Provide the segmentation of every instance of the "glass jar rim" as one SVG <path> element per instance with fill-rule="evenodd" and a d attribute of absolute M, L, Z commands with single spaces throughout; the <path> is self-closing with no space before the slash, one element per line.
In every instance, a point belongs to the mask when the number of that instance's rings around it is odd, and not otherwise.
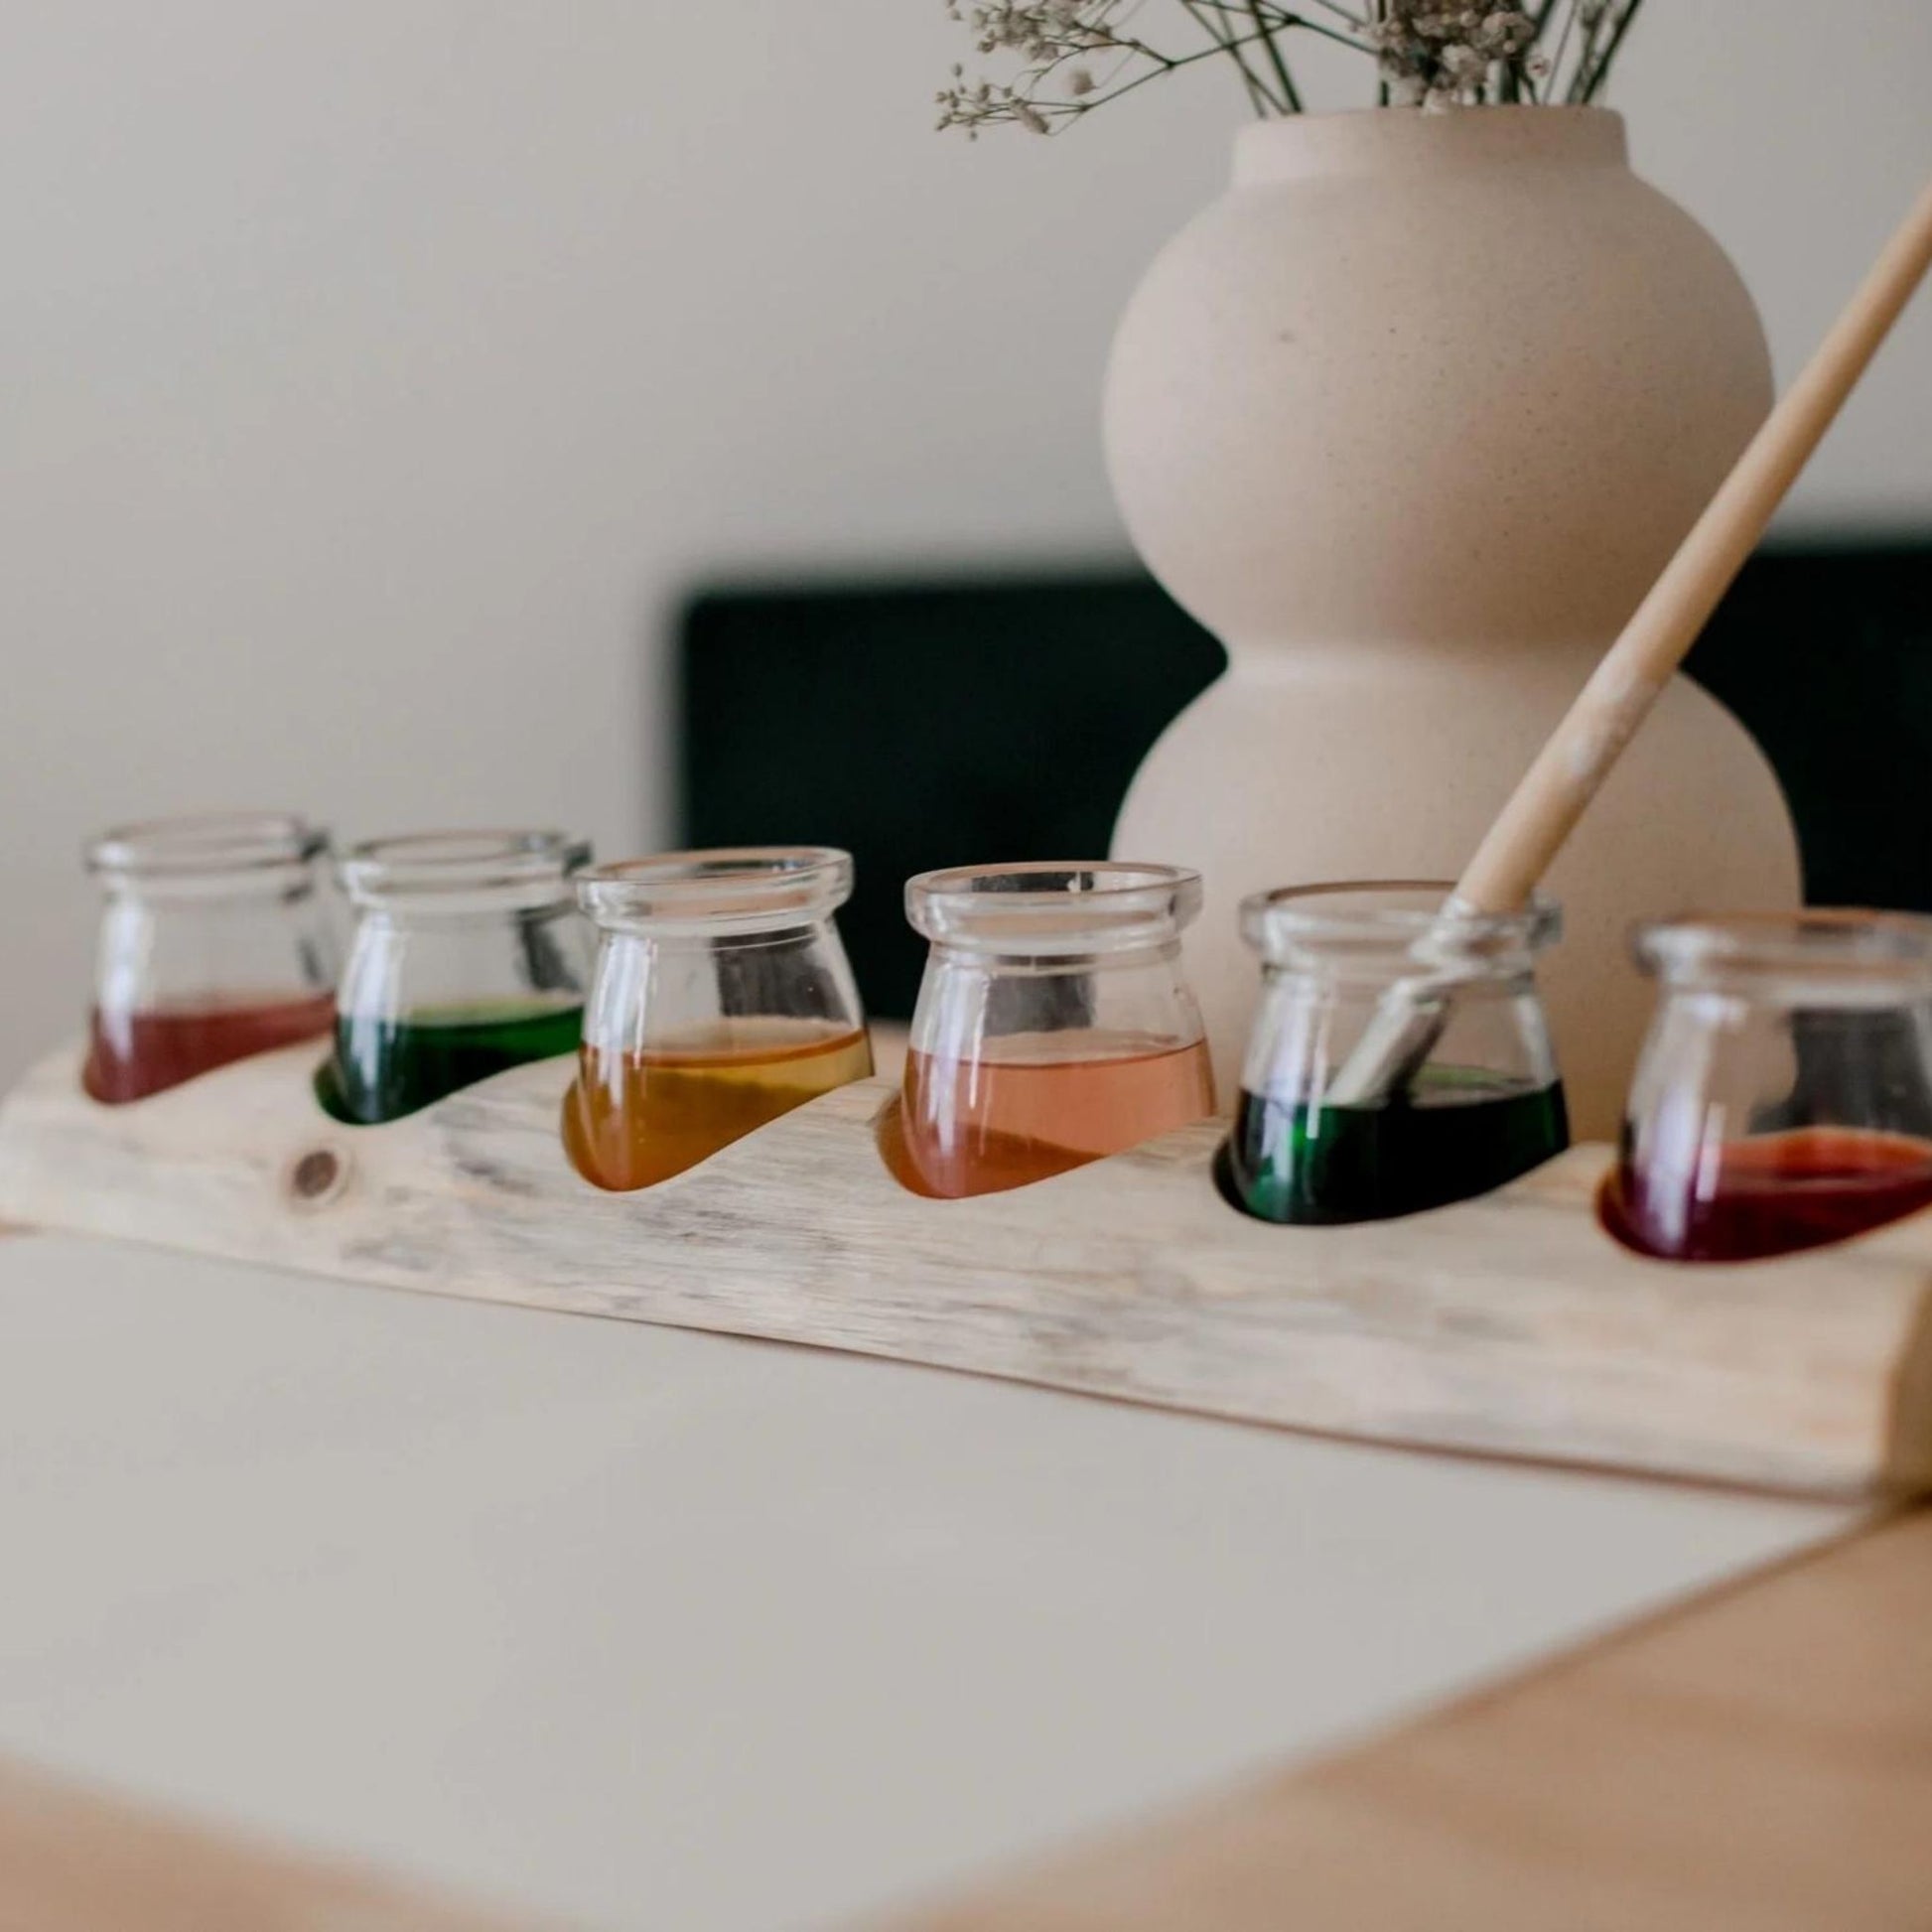
<path fill-rule="evenodd" d="M 945 868 L 916 875 L 904 886 L 905 914 L 914 928 L 935 944 L 1019 957 L 1076 956 L 1172 942 L 1199 912 L 1202 900 L 1202 875 L 1189 868 L 1128 861 L 1036 861 Z"/>
<path fill-rule="evenodd" d="M 1240 902 L 1240 926 L 1245 941 L 1271 963 L 1298 953 L 1407 956 L 1425 940 L 1458 956 L 1536 952 L 1554 942 L 1562 932 L 1562 909 L 1556 900 L 1536 890 L 1522 908 L 1507 912 L 1475 911 L 1455 904 L 1453 880 L 1333 881 L 1280 888 L 1250 896 Z"/>
<path fill-rule="evenodd" d="M 305 866 L 328 851 L 330 834 L 294 813 L 211 812 L 131 822 L 111 828 L 85 845 L 85 869 L 94 876 L 131 881 L 208 879 Z"/>
<path fill-rule="evenodd" d="M 590 845 L 559 831 L 487 829 L 420 832 L 361 841 L 345 852 L 337 867 L 345 892 L 359 906 L 414 900 L 448 909 L 467 909 L 474 904 L 543 905 L 570 901 L 569 878 L 590 860 Z"/>
<path fill-rule="evenodd" d="M 855 867 L 850 853 L 831 847 L 747 846 L 676 851 L 597 866 L 578 876 L 577 893 L 582 909 L 603 928 L 716 934 L 782 930 L 822 921 L 852 897 Z"/>
<path fill-rule="evenodd" d="M 1757 983 L 1773 998 L 1810 997 L 1826 1003 L 1836 994 L 1863 1000 L 1890 991 L 1905 999 L 1932 991 L 1932 916 L 1853 907 L 1809 907 L 1797 909 L 1682 915 L 1637 926 L 1630 937 L 1634 955 L 1641 969 L 1672 984 Z"/>

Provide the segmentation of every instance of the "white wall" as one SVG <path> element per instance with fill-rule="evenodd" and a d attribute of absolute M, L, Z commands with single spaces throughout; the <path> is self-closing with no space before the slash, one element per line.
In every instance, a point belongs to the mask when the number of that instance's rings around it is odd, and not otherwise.
<path fill-rule="evenodd" d="M 72 1024 L 83 999 L 91 910 L 74 853 L 87 830 L 130 814 L 286 801 L 355 835 L 428 823 L 568 820 L 614 854 L 643 846 L 663 824 L 657 687 L 642 650 L 680 587 L 711 568 L 1071 555 L 1120 543 L 1098 461 L 1094 398 L 1109 324 L 1143 260 L 1216 186 L 1237 107 L 1216 75 L 1153 88 L 1052 144 L 1010 131 L 972 146 L 929 133 L 929 99 L 958 44 L 937 0 L 14 0 L 0 69 L 0 1080 Z M 1720 233 L 1757 290 L 1788 373 L 1932 164 L 1932 10 L 1922 1 L 1652 0 L 1621 79 L 1640 164 Z M 1911 320 L 1803 486 L 1801 516 L 1932 521 L 1932 298 Z"/>

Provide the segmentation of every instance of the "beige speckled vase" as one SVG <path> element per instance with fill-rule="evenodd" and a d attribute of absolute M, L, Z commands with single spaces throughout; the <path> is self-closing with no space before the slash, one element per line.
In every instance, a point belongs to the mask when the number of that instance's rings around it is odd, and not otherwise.
<path fill-rule="evenodd" d="M 1600 109 L 1496 106 L 1431 115 L 1391 108 L 1261 122 L 1237 138 L 1233 187 L 1162 251 L 1129 305 L 1114 345 L 1106 389 L 1106 443 L 1115 491 L 1142 556 L 1171 594 L 1227 644 L 1229 671 L 1168 729 L 1135 778 L 1115 834 L 1116 853 L 1200 866 L 1209 894 L 1188 954 L 1229 1099 L 1257 983 L 1236 931 L 1235 902 L 1265 886 L 1353 877 L 1452 877 L 1542 741 L 1765 413 L 1771 394 L 1767 349 L 1751 300 L 1720 247 L 1684 211 L 1629 171 L 1621 117 Z M 1623 944 L 1630 921 L 1695 905 L 1795 902 L 1800 888 L 1794 837 L 1773 773 L 1731 715 L 1682 678 L 1666 693 L 1551 876 L 1568 927 L 1544 977 L 1579 1134 L 1612 1134 L 1649 1002 Z"/>

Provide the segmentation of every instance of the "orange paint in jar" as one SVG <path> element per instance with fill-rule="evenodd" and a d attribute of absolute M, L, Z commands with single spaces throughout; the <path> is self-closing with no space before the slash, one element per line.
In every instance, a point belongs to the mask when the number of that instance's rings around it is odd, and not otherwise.
<path fill-rule="evenodd" d="M 600 1187 L 621 1191 L 648 1186 L 675 1175 L 811 1099 L 872 1073 L 870 1038 L 861 1029 L 826 1030 L 811 1023 L 768 1018 L 718 1031 L 714 1036 L 635 1053 L 614 1052 L 587 1044 L 580 1051 L 580 1071 L 564 1102 L 564 1145 L 577 1171 Z"/>
<path fill-rule="evenodd" d="M 872 1072 L 870 1038 L 833 915 L 853 890 L 850 855 L 828 848 L 740 848 L 670 854 L 594 869 L 579 882 L 579 900 L 598 928 L 598 951 L 584 1016 L 578 1074 L 565 1099 L 561 1126 L 565 1152 L 583 1177 L 609 1190 L 625 1191 L 659 1184 L 810 1100 Z"/>

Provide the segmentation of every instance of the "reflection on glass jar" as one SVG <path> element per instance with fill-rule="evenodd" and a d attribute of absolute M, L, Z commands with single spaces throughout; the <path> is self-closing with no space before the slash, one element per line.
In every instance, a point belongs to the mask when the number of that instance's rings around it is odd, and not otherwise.
<path fill-rule="evenodd" d="M 1824 910 L 1688 919 L 1647 927 L 1635 939 L 1638 961 L 1661 982 L 1657 1011 L 1632 1081 L 1617 1172 L 1604 1194 L 1604 1221 L 1628 1244 L 1652 1255 L 1703 1262 L 1777 1255 L 1848 1237 L 1932 1203 L 1932 919 L 1907 915 Z"/>
<path fill-rule="evenodd" d="M 961 1197 L 1023 1185 L 1116 1153 L 1213 1113 L 1212 1079 L 1199 1014 L 1181 973 L 1178 934 L 1200 909 L 1200 876 L 1178 869 L 1138 864 L 1045 864 L 954 869 L 919 876 L 906 886 L 907 916 L 932 944 L 913 1019 L 901 1097 L 882 1124 L 882 1151 L 901 1183 L 928 1196 Z"/>
<path fill-rule="evenodd" d="M 564 1146 L 580 1173 L 602 1187 L 626 1191 L 664 1180 L 804 1102 L 872 1072 L 871 1048 L 854 981 L 833 918 L 852 893 L 852 861 L 844 852 L 821 848 L 746 848 L 670 855 L 597 869 L 580 880 L 580 900 L 599 928 L 599 950 L 584 1026 L 578 1076 L 564 1101 Z"/>
<path fill-rule="evenodd" d="M 86 865 L 104 894 L 83 1087 L 96 1100 L 116 1104 L 141 1098 L 232 1061 L 320 1035 L 330 1026 L 337 955 L 329 908 L 318 888 L 328 835 L 295 816 L 235 814 L 156 821 L 115 829 L 87 846 Z"/>
<path fill-rule="evenodd" d="M 317 1096 L 336 1118 L 361 1125 L 393 1120 L 510 1067 L 567 1053 L 578 1043 L 589 947 L 570 877 L 589 859 L 589 846 L 554 832 L 460 832 L 424 834 L 374 841 L 352 848 L 341 864 L 342 879 L 357 918 L 339 994 L 334 1053 L 317 1076 Z"/>
<path fill-rule="evenodd" d="M 1304 1225 L 1359 1222 L 1419 1211 L 1487 1192 L 1539 1165 L 1568 1146 L 1567 1116 L 1548 1026 L 1532 977 L 1535 957 L 1560 931 L 1559 910 L 1541 898 L 1520 914 L 1445 917 L 1446 883 L 1343 884 L 1285 890 L 1248 898 L 1242 905 L 1243 934 L 1263 958 L 1263 997 L 1250 1040 L 1236 1121 L 1220 1165 L 1223 1189 L 1245 1210 L 1267 1220 Z M 1423 1062 L 1373 1105 L 1335 1106 L 1323 1097 L 1381 1001 L 1403 981 L 1423 984 L 1447 1001 L 1446 1023 Z"/>

